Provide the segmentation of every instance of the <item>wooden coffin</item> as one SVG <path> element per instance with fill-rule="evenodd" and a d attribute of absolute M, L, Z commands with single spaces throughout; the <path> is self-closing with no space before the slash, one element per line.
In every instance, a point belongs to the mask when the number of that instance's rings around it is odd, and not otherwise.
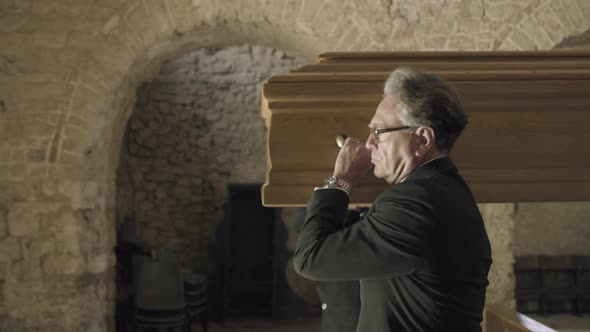
<path fill-rule="evenodd" d="M 268 130 L 267 160 L 268 166 L 267 178 L 262 190 L 262 199 L 265 206 L 305 206 L 313 187 L 321 184 L 324 178 L 331 175 L 338 150 L 334 137 L 341 132 L 366 140 L 367 126 L 381 98 L 383 81 L 388 73 L 400 66 L 426 69 L 436 73 L 455 86 L 463 98 L 470 122 L 454 149 L 451 156 L 470 185 L 478 202 L 590 201 L 590 51 L 551 51 L 547 52 L 478 52 L 328 53 L 320 55 L 317 63 L 304 66 L 285 75 L 272 77 L 263 87 L 262 113 Z M 353 190 L 352 203 L 365 204 L 371 203 L 388 184 L 370 174 Z"/>

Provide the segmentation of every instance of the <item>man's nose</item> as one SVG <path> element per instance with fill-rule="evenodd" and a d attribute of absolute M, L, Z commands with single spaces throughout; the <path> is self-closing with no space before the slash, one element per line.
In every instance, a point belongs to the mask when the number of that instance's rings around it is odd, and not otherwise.
<path fill-rule="evenodd" d="M 372 134 L 369 134 L 369 135 L 366 141 L 365 146 L 367 149 L 372 150 L 375 148 L 376 148 L 376 141 Z"/>

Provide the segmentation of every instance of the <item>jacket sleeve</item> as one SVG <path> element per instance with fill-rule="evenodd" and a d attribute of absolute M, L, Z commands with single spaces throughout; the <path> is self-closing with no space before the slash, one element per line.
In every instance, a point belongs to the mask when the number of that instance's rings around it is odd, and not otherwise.
<path fill-rule="evenodd" d="M 294 230 L 299 233 L 303 226 L 307 212 L 306 208 L 297 208 L 293 213 L 292 218 L 291 216 L 290 222 Z M 360 220 L 361 213 L 366 211 L 347 210 L 343 221 L 339 221 L 339 229 L 343 228 L 348 227 Z"/>
<path fill-rule="evenodd" d="M 392 189 L 379 196 L 365 218 L 344 229 L 339 228 L 345 215 L 349 196 L 338 190 L 323 190 L 314 192 L 308 204 L 307 216 L 299 236 L 294 257 L 294 265 L 297 272 L 309 279 L 316 280 L 349 280 L 385 278 L 410 274 L 418 268 L 430 248 L 433 226 L 433 213 L 425 192 L 406 184 L 399 184 L 404 190 Z M 403 194 L 410 191 L 412 195 Z"/>
<path fill-rule="evenodd" d="M 306 209 L 304 208 L 296 208 L 290 220 L 292 226 L 296 233 L 298 234 L 302 228 L 305 220 L 306 213 Z"/>

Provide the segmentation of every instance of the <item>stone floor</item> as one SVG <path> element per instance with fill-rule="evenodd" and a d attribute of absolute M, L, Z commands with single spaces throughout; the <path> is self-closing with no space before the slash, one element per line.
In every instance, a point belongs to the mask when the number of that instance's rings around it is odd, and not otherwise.
<path fill-rule="evenodd" d="M 252 319 L 233 319 L 227 322 L 223 325 L 214 322 L 209 325 L 209 332 L 250 332 L 261 331 L 284 332 L 320 332 L 320 322 L 319 318 L 311 318 L 313 319 L 297 320 L 274 320 Z M 192 330 L 194 332 L 200 332 L 201 328 L 198 324 L 194 324 Z"/>
<path fill-rule="evenodd" d="M 320 328 L 320 322 L 319 318 L 302 320 L 273 320 L 275 321 L 260 319 L 234 319 L 222 325 L 215 323 L 210 324 L 209 332 L 250 332 L 261 331 L 284 332 L 319 332 Z M 582 316 L 564 315 L 551 315 L 547 316 L 539 315 L 527 315 L 530 317 L 560 332 L 590 332 L 590 314 Z M 193 329 L 194 332 L 201 332 L 200 326 L 194 324 Z"/>

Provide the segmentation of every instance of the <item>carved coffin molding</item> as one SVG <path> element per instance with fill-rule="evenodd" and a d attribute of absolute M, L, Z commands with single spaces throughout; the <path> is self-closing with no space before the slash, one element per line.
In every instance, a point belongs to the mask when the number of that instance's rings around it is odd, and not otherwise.
<path fill-rule="evenodd" d="M 400 66 L 426 69 L 436 73 L 456 87 L 463 99 L 470 123 L 450 155 L 470 185 L 478 202 L 590 201 L 590 51 L 551 51 L 547 52 L 442 52 L 362 53 L 326 53 L 319 56 L 318 63 L 304 66 L 285 75 L 272 77 L 263 87 L 262 113 L 268 130 L 267 160 L 268 170 L 266 182 L 262 190 L 263 204 L 267 206 L 305 206 L 312 189 L 332 173 L 334 161 L 338 151 L 334 138 L 340 131 L 365 140 L 367 136 L 367 125 L 381 98 L 383 81 L 388 73 Z M 388 184 L 370 174 L 353 190 L 352 203 L 365 204 L 372 202 Z"/>

